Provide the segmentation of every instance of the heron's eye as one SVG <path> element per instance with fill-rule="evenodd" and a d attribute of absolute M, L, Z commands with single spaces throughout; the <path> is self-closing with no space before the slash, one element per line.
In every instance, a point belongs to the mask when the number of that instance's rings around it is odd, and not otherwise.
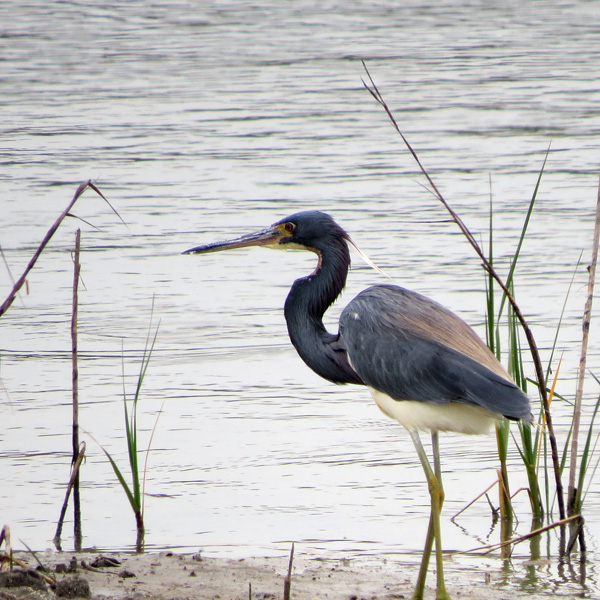
<path fill-rule="evenodd" d="M 291 233 L 292 232 L 295 230 L 296 226 L 294 223 L 290 222 L 286 222 L 284 226 L 284 228 L 286 231 Z"/>

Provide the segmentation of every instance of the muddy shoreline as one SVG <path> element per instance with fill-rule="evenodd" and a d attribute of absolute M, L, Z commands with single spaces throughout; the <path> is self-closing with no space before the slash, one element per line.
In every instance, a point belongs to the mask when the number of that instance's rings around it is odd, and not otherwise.
<path fill-rule="evenodd" d="M 0 587 L 0 600 L 54 600 L 58 598 L 87 597 L 99 600 L 217 600 L 270 599 L 283 598 L 284 582 L 289 563 L 289 558 L 247 558 L 237 560 L 205 557 L 201 554 L 181 554 L 170 552 L 137 554 L 114 553 L 109 554 L 79 553 L 45 551 L 36 555 L 59 585 L 42 584 L 38 586 Z M 383 561 L 380 565 L 347 559 L 337 560 L 299 557 L 294 559 L 291 581 L 291 597 L 300 600 L 336 599 L 345 600 L 387 600 L 411 598 L 417 571 L 416 567 Z M 521 593 L 502 585 L 485 571 L 452 572 L 447 575 L 448 590 L 453 599 L 484 600 L 540 599 L 558 595 L 564 598 L 582 596 L 577 595 Z M 35 569 L 36 565 L 30 554 L 19 551 L 14 556 Z M 431 572 L 426 598 L 435 598 L 435 576 Z"/>

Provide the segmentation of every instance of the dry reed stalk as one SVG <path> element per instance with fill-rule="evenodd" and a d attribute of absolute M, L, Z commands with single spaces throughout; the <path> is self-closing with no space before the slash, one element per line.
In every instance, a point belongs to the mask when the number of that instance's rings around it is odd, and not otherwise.
<path fill-rule="evenodd" d="M 0 571 L 5 571 L 12 570 L 12 566 L 15 565 L 25 570 L 29 570 L 32 568 L 28 563 L 13 556 L 11 550 L 10 554 L 0 554 Z M 56 584 L 56 579 L 47 573 L 47 569 L 41 568 L 37 570 L 38 575 L 48 584 L 52 586 Z M 18 597 L 29 598 L 38 598 L 42 595 L 25 594 Z M 11 594 L 4 594 L 0 591 L 0 598 L 8 597 L 9 598 L 16 598 Z M 38 565 L 43 567 L 37 558 L 34 553 L 34 557 L 38 563 Z M 5 529 L 9 530 L 6 525 L 1 532 L 3 534 Z M 3 539 L 0 533 L 0 545 Z M 5 565 L 10 565 L 5 569 Z"/>
<path fill-rule="evenodd" d="M 73 453 L 72 464 L 76 463 L 79 457 L 80 447 L 79 441 L 78 394 L 78 352 L 77 331 L 78 309 L 78 287 L 80 276 L 81 267 L 80 260 L 81 230 L 77 229 L 75 242 L 73 292 L 71 330 L 72 352 L 72 407 L 73 411 L 72 426 L 72 447 Z M 74 527 L 74 547 L 77 552 L 82 551 L 82 534 L 81 511 L 79 483 L 79 469 L 76 470 L 73 485 Z"/>
<path fill-rule="evenodd" d="M 588 295 L 584 310 L 582 325 L 582 345 L 579 366 L 574 408 L 573 430 L 570 457 L 569 496 L 574 492 L 575 484 L 577 463 L 578 441 L 578 437 L 580 424 L 581 410 L 584 383 L 591 316 L 599 242 L 600 240 L 600 184 L 599 182 L 595 220 L 595 226 L 591 260 L 588 270 L 589 274 L 588 281 Z"/>
<path fill-rule="evenodd" d="M 24 272 L 14 285 L 9 295 L 0 307 L 0 317 L 7 311 L 14 301 L 19 291 L 25 283 L 28 275 L 32 269 L 48 243 L 60 225 L 67 216 L 72 216 L 70 212 L 77 201 L 85 191 L 89 188 L 93 190 L 106 202 L 116 215 L 120 217 L 112 206 L 96 186 L 90 180 L 79 185 L 72 199 L 66 208 L 56 220 L 50 228 L 33 256 L 30 260 Z"/>
<path fill-rule="evenodd" d="M 588 281 L 588 295 L 585 306 L 582 323 L 582 341 L 573 416 L 571 447 L 570 452 L 570 465 L 568 491 L 568 509 L 569 515 L 578 514 L 581 507 L 576 505 L 576 485 L 578 458 L 578 447 L 580 428 L 582 404 L 590 326 L 594 291 L 598 251 L 600 240 L 600 183 L 599 181 L 595 217 L 595 225 L 591 260 L 588 270 L 589 274 Z M 584 543 L 581 536 L 583 530 L 579 527 L 568 546 L 572 547 L 574 537 L 580 537 L 580 544 Z"/>
<path fill-rule="evenodd" d="M 61 550 L 61 532 L 70 494 L 73 492 L 74 520 L 74 547 L 77 552 L 82 551 L 82 534 L 81 511 L 79 487 L 79 470 L 85 453 L 85 443 L 80 445 L 79 438 L 78 397 L 78 354 L 77 331 L 78 305 L 78 287 L 81 269 L 80 258 L 81 232 L 79 228 L 76 232 L 74 255 L 73 253 L 74 271 L 72 301 L 71 334 L 72 350 L 72 456 L 72 472 L 58 522 L 54 540 L 57 549 Z"/>

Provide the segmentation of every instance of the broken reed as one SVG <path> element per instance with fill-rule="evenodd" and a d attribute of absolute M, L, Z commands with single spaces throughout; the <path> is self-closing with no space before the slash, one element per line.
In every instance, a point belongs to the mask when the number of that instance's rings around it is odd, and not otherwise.
<path fill-rule="evenodd" d="M 78 320 L 78 290 L 81 268 L 80 260 L 81 230 L 77 228 L 74 257 L 74 269 L 72 315 L 71 328 L 72 352 L 72 402 L 73 412 L 72 435 L 72 464 L 75 465 L 78 461 L 80 449 L 79 436 L 79 429 L 78 360 L 77 324 Z M 73 488 L 74 526 L 74 546 L 76 551 L 82 551 L 82 534 L 81 511 L 79 481 L 79 468 L 75 472 Z"/>
<path fill-rule="evenodd" d="M 61 551 L 61 540 L 62 528 L 68 505 L 70 494 L 73 493 L 74 521 L 74 551 L 82 551 L 82 527 L 79 482 L 79 472 L 85 453 L 85 443 L 79 444 L 79 413 L 78 378 L 78 354 L 77 331 L 78 309 L 78 290 L 81 268 L 80 259 L 81 237 L 81 230 L 77 229 L 73 256 L 74 270 L 72 302 L 71 330 L 72 356 L 72 450 L 71 477 L 68 483 L 64 501 L 57 524 L 57 528 L 53 540 L 57 550 Z"/>

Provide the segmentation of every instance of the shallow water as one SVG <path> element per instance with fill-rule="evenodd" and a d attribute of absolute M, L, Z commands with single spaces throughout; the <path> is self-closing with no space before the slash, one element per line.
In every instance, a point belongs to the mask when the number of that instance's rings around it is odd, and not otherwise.
<path fill-rule="evenodd" d="M 588 264 L 598 175 L 600 33 L 596 3 L 466 3 L 356 3 L 350 13 L 344 3 L 216 3 L 130 2 L 116 9 L 100 3 L 8 3 L 0 5 L 1 72 L 0 243 L 14 278 L 20 274 L 46 231 L 82 181 L 92 178 L 127 222 L 126 228 L 101 200 L 88 191 L 74 212 L 88 223 L 69 219 L 54 237 L 0 328 L 0 480 L 1 521 L 11 523 L 14 538 L 39 549 L 51 544 L 70 466 L 71 376 L 69 331 L 74 230 L 82 227 L 82 284 L 79 323 L 81 423 L 89 449 L 82 476 L 85 545 L 118 550 L 134 543 L 134 520 L 99 445 L 103 445 L 125 466 L 121 389 L 133 392 L 154 303 L 154 325 L 160 319 L 158 339 L 144 384 L 139 419 L 141 444 L 145 447 L 156 424 L 146 478 L 147 543 L 152 548 L 204 549 L 220 556 L 286 553 L 292 540 L 307 552 L 398 556 L 414 561 L 424 539 L 428 508 L 426 487 L 407 434 L 380 414 L 364 389 L 331 386 L 308 370 L 290 347 L 281 309 L 291 281 L 314 268 L 313 256 L 252 250 L 200 257 L 180 256 L 186 248 L 259 228 L 297 210 L 312 208 L 331 211 L 364 251 L 397 282 L 438 299 L 481 330 L 484 312 L 483 278 L 477 259 L 437 201 L 424 189 L 415 164 L 382 110 L 362 87 L 364 59 L 403 130 L 442 191 L 478 239 L 487 244 L 489 197 L 494 197 L 495 255 L 502 273 L 514 247 L 548 147 L 550 152 L 520 264 L 516 292 L 546 360 L 579 254 Z M 494 439 L 447 436 L 443 436 L 446 494 L 444 531 L 446 548 L 465 550 L 499 537 L 483 501 L 452 526 L 449 518 L 495 479 Z M 561 393 L 573 397 L 587 271 L 577 270 L 560 332 Z M 364 286 L 385 280 L 355 257 L 347 289 L 326 320 L 333 330 L 341 307 Z M 599 488 L 593 481 L 585 504 L 592 566 L 600 533 Z M 592 327 L 588 369 L 597 370 L 600 344 Z M 555 407 L 562 442 L 570 410 L 562 403 Z M 514 447 L 514 490 L 526 482 Z M 520 531 L 527 531 L 529 511 L 522 494 Z M 0 283 L 3 298 L 12 285 L 5 268 Z M 593 401 L 598 387 L 590 381 L 587 396 Z M 598 579 L 590 567 L 588 584 Z"/>

